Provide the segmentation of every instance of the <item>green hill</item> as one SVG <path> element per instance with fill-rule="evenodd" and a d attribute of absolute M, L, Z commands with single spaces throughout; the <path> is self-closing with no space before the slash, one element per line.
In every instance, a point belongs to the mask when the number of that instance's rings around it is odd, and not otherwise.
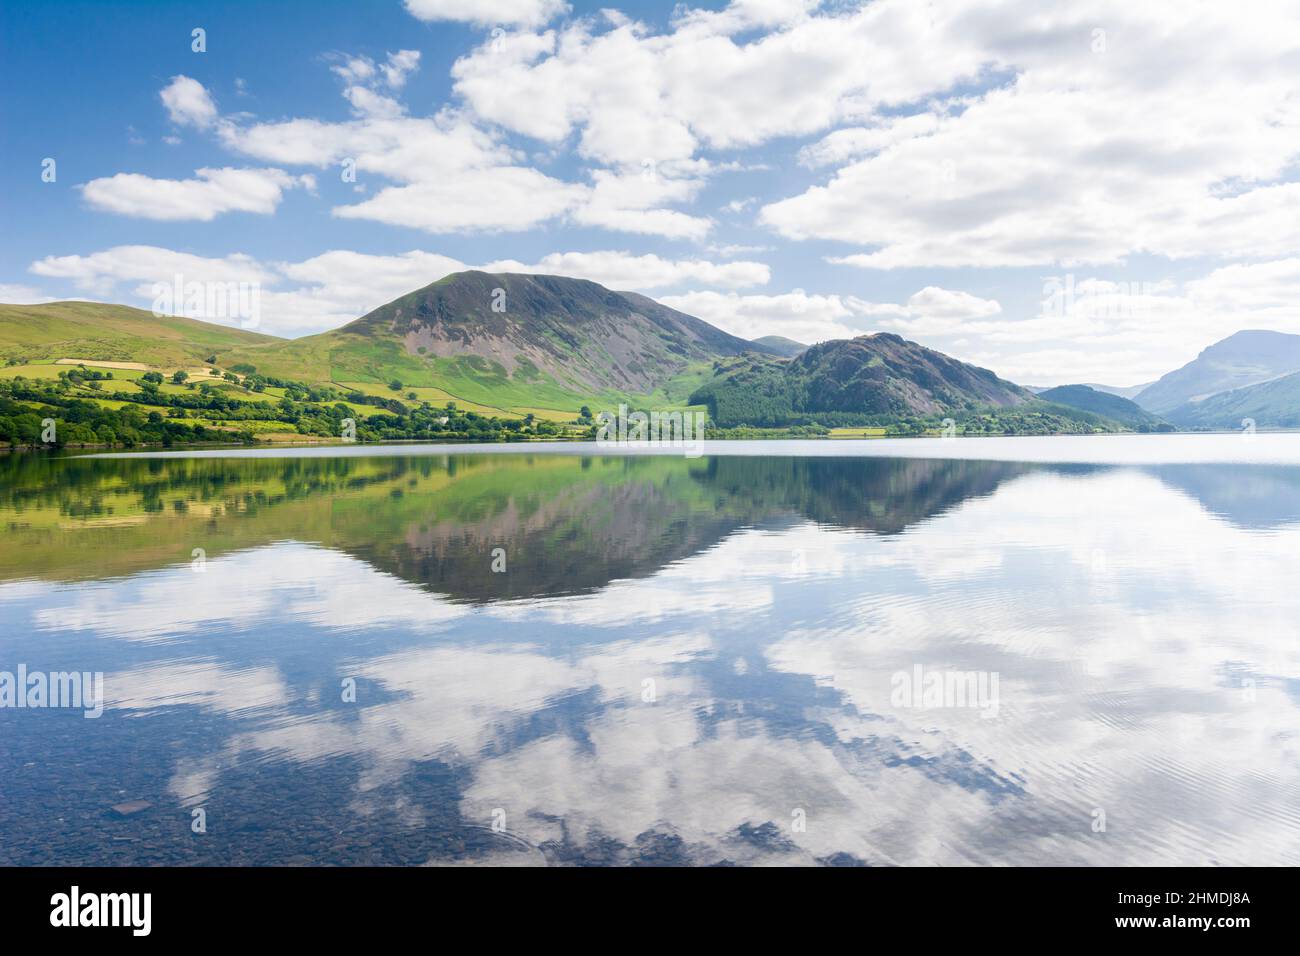
<path fill-rule="evenodd" d="M 182 317 L 157 317 L 152 312 L 127 306 L 75 301 L 68 301 L 34 305 L 0 305 L 0 361 L 28 364 L 70 359 L 138 363 L 164 368 L 200 364 L 216 351 L 241 347 L 255 347 L 278 340 L 271 336 Z"/>
<path fill-rule="evenodd" d="M 808 349 L 807 345 L 785 337 L 776 335 L 768 335 L 753 340 L 755 345 L 761 346 L 768 351 L 774 354 L 785 357 L 793 357 Z"/>
<path fill-rule="evenodd" d="M 1117 395 L 1100 391 L 1091 386 L 1079 384 L 1054 387 L 1037 394 L 1041 400 L 1084 410 L 1118 421 L 1132 428 L 1151 430 L 1166 424 L 1161 418 L 1148 412 L 1132 401 Z"/>

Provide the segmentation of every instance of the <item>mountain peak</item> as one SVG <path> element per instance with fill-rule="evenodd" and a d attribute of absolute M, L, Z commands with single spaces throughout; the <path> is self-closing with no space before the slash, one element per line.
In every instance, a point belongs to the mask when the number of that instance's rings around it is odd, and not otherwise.
<path fill-rule="evenodd" d="M 363 336 L 374 347 L 395 354 L 401 363 L 428 370 L 407 373 L 403 381 L 450 374 L 506 389 L 513 383 L 576 396 L 591 396 L 605 392 L 650 394 L 689 368 L 756 348 L 751 343 L 639 294 L 616 292 L 589 280 L 544 274 L 497 273 L 471 270 L 455 273 L 391 301 L 323 338 L 346 342 Z"/>

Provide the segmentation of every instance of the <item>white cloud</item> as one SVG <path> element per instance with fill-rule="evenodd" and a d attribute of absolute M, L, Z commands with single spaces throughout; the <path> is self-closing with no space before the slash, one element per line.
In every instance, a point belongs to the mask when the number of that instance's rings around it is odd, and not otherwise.
<path fill-rule="evenodd" d="M 201 83 L 185 75 L 176 75 L 160 93 L 160 97 L 173 123 L 182 126 L 191 126 L 201 129 L 209 127 L 216 121 L 218 114 L 217 106 L 209 93 Z"/>
<path fill-rule="evenodd" d="M 433 233 L 449 233 L 469 231 L 513 231 L 529 229 L 562 215 L 581 203 L 588 193 L 583 187 L 556 180 L 528 167 L 495 167 L 487 169 L 462 170 L 455 178 L 384 188 L 372 198 L 353 205 L 336 207 L 332 213 L 340 218 L 366 219 L 421 229 Z"/>
<path fill-rule="evenodd" d="M 460 21 L 480 26 L 503 25 L 514 25 L 526 27 L 540 26 L 568 10 L 568 4 L 561 0 L 405 0 L 405 6 L 413 16 L 426 21 Z"/>
<path fill-rule="evenodd" d="M 853 127 L 837 130 L 815 143 L 804 147 L 799 151 L 798 160 L 801 164 L 813 168 L 841 164 L 849 160 L 880 151 L 897 142 L 927 134 L 938 128 L 938 117 L 929 113 L 920 113 L 907 116 L 882 119 L 878 124 L 870 127 Z"/>
<path fill-rule="evenodd" d="M 90 205 L 102 210 L 135 217 L 167 221 L 186 220 L 210 221 L 220 214 L 233 211 L 272 214 L 280 203 L 284 189 L 299 187 L 314 188 L 314 180 L 310 177 L 293 176 L 278 169 L 226 168 L 218 169 L 203 168 L 196 171 L 197 178 L 185 180 L 158 179 L 141 174 L 123 173 L 90 181 L 80 188 Z"/>
<path fill-rule="evenodd" d="M 658 235 L 667 237 L 698 240 L 704 237 L 712 226 L 709 220 L 662 207 L 666 204 L 692 200 L 703 186 L 703 180 L 694 176 L 675 176 L 648 163 L 640 171 L 616 173 L 606 170 L 593 171 L 594 185 L 582 205 L 574 210 L 574 220 L 580 224 L 598 226 L 617 231 Z"/>
<path fill-rule="evenodd" d="M 272 273 L 249 256 L 236 254 L 221 258 L 210 258 L 151 246 L 133 245 L 115 247 L 88 255 L 49 256 L 32 263 L 29 271 L 40 276 L 69 280 L 79 289 L 102 296 L 111 295 L 119 281 L 148 282 L 172 282 L 176 275 L 184 276 L 186 281 L 239 282 L 268 282 Z M 146 291 L 138 294 L 152 298 Z"/>
<path fill-rule="evenodd" d="M 421 53 L 411 49 L 389 54 L 386 62 L 379 64 L 365 56 L 349 57 L 331 67 L 332 71 L 347 82 L 343 95 L 352 105 L 357 116 L 389 119 L 404 115 L 405 109 L 402 104 L 391 96 L 379 90 L 383 86 L 393 93 L 404 88 L 408 75 L 418 69 Z"/>
<path fill-rule="evenodd" d="M 948 290 L 932 286 L 927 286 L 909 298 L 907 304 L 908 313 L 921 317 L 961 320 L 986 317 L 1001 312 L 1001 307 L 998 301 L 983 299 L 965 292 Z"/>
<path fill-rule="evenodd" d="M 745 295 L 704 291 L 660 297 L 665 305 L 696 316 L 737 336 L 753 339 L 768 335 L 779 335 L 809 344 L 836 338 L 849 338 L 869 332 L 905 326 L 908 321 L 924 322 L 937 320 L 960 327 L 964 321 L 993 315 L 1001 311 L 1000 303 L 964 293 L 930 286 L 917 292 L 904 304 L 870 302 L 853 296 L 809 294 L 800 289 L 777 295 Z"/>
<path fill-rule="evenodd" d="M 391 88 L 398 89 L 404 86 L 409 75 L 418 68 L 421 55 L 419 51 L 411 50 L 402 50 L 389 54 L 386 63 L 380 67 L 386 84 Z"/>
<path fill-rule="evenodd" d="M 319 168 L 340 167 L 347 158 L 355 161 L 358 178 L 369 172 L 399 182 L 446 179 L 463 170 L 509 164 L 517 159 L 515 153 L 495 140 L 490 134 L 472 124 L 465 115 L 446 110 L 427 118 L 372 116 L 341 122 L 330 122 L 307 118 L 242 126 L 229 121 L 218 128 L 222 143 L 230 149 L 264 161 Z"/>
<path fill-rule="evenodd" d="M 1205 277 L 1186 283 L 1186 294 L 1199 311 L 1209 315 L 1232 316 L 1230 322 L 1250 321 L 1269 328 L 1300 332 L 1300 258 L 1292 257 L 1280 260 L 1250 264 L 1234 264 L 1217 269 Z"/>
<path fill-rule="evenodd" d="M 370 82 L 376 76 L 376 68 L 373 60 L 367 56 L 345 58 L 343 62 L 333 65 L 330 70 L 350 84 Z"/>
<path fill-rule="evenodd" d="M 0 303 L 17 305 L 38 304 L 57 300 L 51 297 L 43 295 L 40 291 L 28 285 L 0 283 Z"/>

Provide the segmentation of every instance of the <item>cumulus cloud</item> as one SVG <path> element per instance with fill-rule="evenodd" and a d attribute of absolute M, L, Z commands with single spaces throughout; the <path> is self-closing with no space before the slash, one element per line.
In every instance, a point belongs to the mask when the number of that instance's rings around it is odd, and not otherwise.
<path fill-rule="evenodd" d="M 529 229 L 565 213 L 580 203 L 587 193 L 581 187 L 556 180 L 528 167 L 495 167 L 488 169 L 463 171 L 453 180 L 423 182 L 383 189 L 372 198 L 353 205 L 336 207 L 332 213 L 340 218 L 366 219 L 421 229 L 433 233 L 451 233 L 467 231 L 500 231 Z"/>
<path fill-rule="evenodd" d="M 90 181 L 81 187 L 85 199 L 95 208 L 124 215 L 157 220 L 186 220 L 209 221 L 223 213 L 235 211 L 262 214 L 272 214 L 281 201 L 284 190 L 297 187 L 314 188 L 315 182 L 312 176 L 293 176 L 280 169 L 226 168 L 218 169 L 203 168 L 196 171 L 196 178 L 184 180 L 160 179 L 140 174 L 122 173 Z"/>
<path fill-rule="evenodd" d="M 453 68 L 457 91 L 479 115 L 520 133 L 559 143 L 577 129 L 580 153 L 611 164 L 691 158 L 699 148 L 725 149 L 757 145 L 776 137 L 812 134 L 848 119 L 865 118 L 879 105 L 909 103 L 977 75 L 987 58 L 974 41 L 952 45 L 937 56 L 925 10 L 907 3 L 876 3 L 840 15 L 810 16 L 811 2 L 737 2 L 720 11 L 682 10 L 666 33 L 621 17 L 606 21 L 603 31 L 593 21 L 578 21 L 546 34 L 502 38 L 459 60 Z"/>
<path fill-rule="evenodd" d="M 611 230 L 697 240 L 703 238 L 711 228 L 710 220 L 663 207 L 669 204 L 693 200 L 704 184 L 703 178 L 691 175 L 675 176 L 648 163 L 637 172 L 597 170 L 593 173 L 594 184 L 584 202 L 574 210 L 574 220 L 580 224 L 604 227 Z"/>
<path fill-rule="evenodd" d="M 264 161 L 326 169 L 334 167 L 363 183 L 367 173 L 391 181 L 363 201 L 333 207 L 335 217 L 376 221 L 435 233 L 524 231 L 557 220 L 614 231 L 698 240 L 712 228 L 710 220 L 666 207 L 694 200 L 711 170 L 709 163 L 694 161 L 589 171 L 590 183 L 560 180 L 526 164 L 525 156 L 465 111 L 445 107 L 430 117 L 410 116 L 396 94 L 419 61 L 416 51 L 398 51 L 382 65 L 366 57 L 345 57 L 330 68 L 347 83 L 342 94 L 352 108 L 353 119 L 337 122 L 301 117 L 267 123 L 220 117 L 212 122 L 221 143 L 230 150 Z"/>
<path fill-rule="evenodd" d="M 201 129 L 209 128 L 217 119 L 218 111 L 215 102 L 205 87 L 198 81 L 184 75 L 176 75 L 160 93 L 160 97 L 173 123 L 180 126 L 190 126 Z"/>
<path fill-rule="evenodd" d="M 801 164 L 813 168 L 839 165 L 847 161 L 880 151 L 896 143 L 927 134 L 938 128 L 938 117 L 931 113 L 920 113 L 907 116 L 884 118 L 872 127 L 852 127 L 834 131 L 815 143 L 805 146 L 799 151 L 798 159 Z"/>

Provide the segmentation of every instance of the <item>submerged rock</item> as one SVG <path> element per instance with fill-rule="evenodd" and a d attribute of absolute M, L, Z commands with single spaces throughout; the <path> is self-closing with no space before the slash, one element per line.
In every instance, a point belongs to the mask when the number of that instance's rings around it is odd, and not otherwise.
<path fill-rule="evenodd" d="M 144 800 L 134 800 L 114 805 L 110 808 L 115 815 L 122 817 L 128 817 L 139 813 L 152 807 L 152 803 Z"/>

